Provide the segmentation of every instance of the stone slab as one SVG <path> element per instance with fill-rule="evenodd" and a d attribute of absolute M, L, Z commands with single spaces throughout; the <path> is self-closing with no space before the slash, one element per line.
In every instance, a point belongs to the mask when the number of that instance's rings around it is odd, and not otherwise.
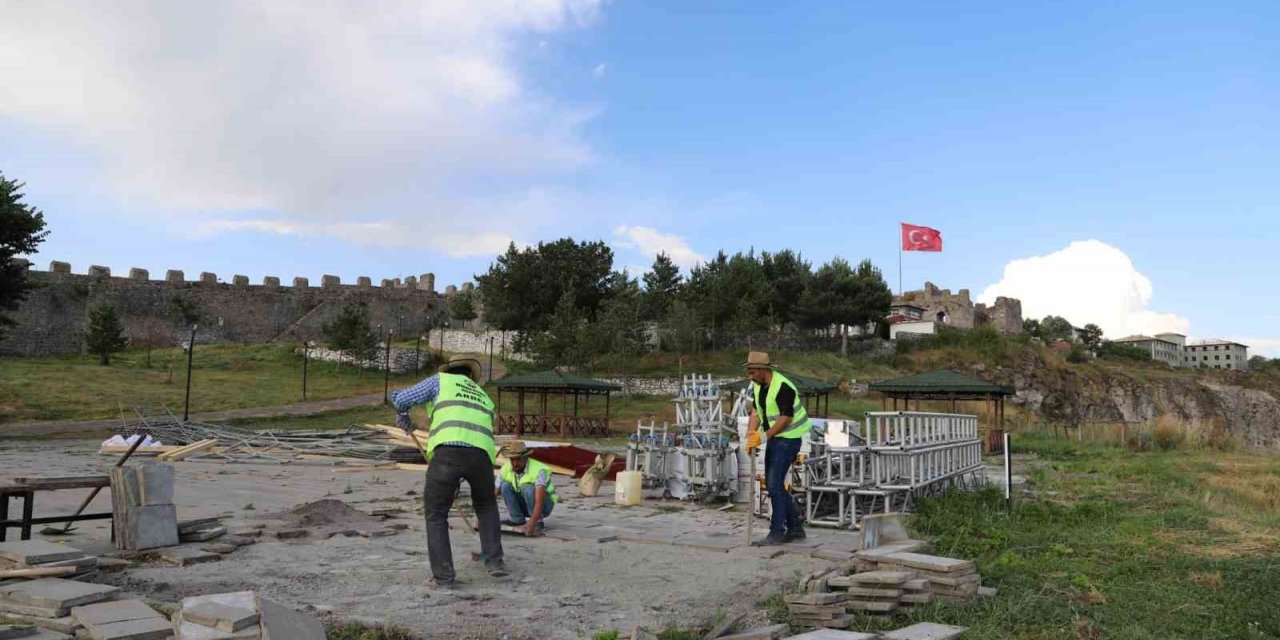
<path fill-rule="evenodd" d="M 283 530 L 279 530 L 275 532 L 275 537 L 278 539 L 290 539 L 303 538 L 309 536 L 309 531 L 305 529 L 287 529 Z"/>
<path fill-rule="evenodd" d="M 777 624 L 757 628 L 744 632 L 728 636 L 723 636 L 718 640 L 776 640 L 782 637 L 789 632 L 789 626 L 785 624 Z"/>
<path fill-rule="evenodd" d="M 27 618 L 63 618 L 68 616 L 69 612 L 69 607 L 58 608 L 42 607 L 18 603 L 5 599 L 0 599 L 0 614 L 9 617 L 15 617 L 14 614 Z"/>
<path fill-rule="evenodd" d="M 173 466 L 167 464 L 153 463 L 139 466 L 137 476 L 139 495 L 139 503 L 143 506 L 150 506 L 169 505 L 174 503 L 174 489 L 175 471 Z"/>
<path fill-rule="evenodd" d="M 848 577 L 849 581 L 854 584 L 863 585 L 882 585 L 887 584 L 896 585 L 900 585 L 917 577 L 915 573 L 909 572 L 887 571 L 875 571 L 869 572 L 858 573 Z"/>
<path fill-rule="evenodd" d="M 223 557 L 219 554 L 188 547 L 172 547 L 163 549 L 158 554 L 160 559 L 165 562 L 177 566 L 186 566 L 199 563 L 217 561 Z"/>
<path fill-rule="evenodd" d="M 256 538 L 243 536 L 227 535 L 220 539 L 221 544 L 233 545 L 238 547 L 251 545 L 257 542 Z"/>
<path fill-rule="evenodd" d="M 227 528 L 223 526 L 212 526 L 207 528 L 179 533 L 180 542 L 202 542 L 212 540 L 223 536 L 227 533 Z"/>
<path fill-rule="evenodd" d="M 211 544 L 201 545 L 201 550 L 222 555 L 230 554 L 240 548 L 236 545 L 221 543 L 209 543 Z"/>
<path fill-rule="evenodd" d="M 185 520 L 178 522 L 178 529 L 180 534 L 189 533 L 205 529 L 216 527 L 221 525 L 220 519 L 216 517 L 211 517 L 207 518 L 202 518 Z"/>
<path fill-rule="evenodd" d="M 899 599 L 901 603 L 920 604 L 925 604 L 933 601 L 933 594 L 929 592 L 920 592 L 918 593 L 904 593 Z"/>
<path fill-rule="evenodd" d="M 785 598 L 786 604 L 815 605 L 826 605 L 844 602 L 847 598 L 847 594 L 831 592 L 833 593 L 811 593 L 799 595 L 790 595 Z"/>
<path fill-rule="evenodd" d="M 33 635 L 37 632 L 37 628 L 33 625 L 16 625 L 4 624 L 0 626 L 0 640 L 10 640 Z"/>
<path fill-rule="evenodd" d="M 85 556 L 85 552 L 75 548 L 42 540 L 27 540 L 25 541 L 12 541 L 0 543 L 0 557 L 24 565 L 32 565 L 76 559 Z"/>
<path fill-rule="evenodd" d="M 829 629 L 821 629 L 789 637 L 788 640 L 874 640 L 880 637 L 875 634 Z"/>
<path fill-rule="evenodd" d="M 258 598 L 259 607 L 261 614 L 262 640 L 326 640 L 326 634 L 322 623 L 314 617 L 288 609 L 267 599 Z"/>
<path fill-rule="evenodd" d="M 851 587 L 846 591 L 851 597 L 870 598 L 897 598 L 903 595 L 903 591 L 899 589 L 881 588 Z"/>
<path fill-rule="evenodd" d="M 846 629 L 853 623 L 854 619 L 851 615 L 847 615 L 830 618 L 812 619 L 803 616 L 793 617 L 793 622 L 801 626 L 818 627 L 833 629 Z"/>
<path fill-rule="evenodd" d="M 83 627 L 75 619 L 68 615 L 56 618 L 31 616 L 18 614 L 10 612 L 5 613 L 0 612 L 3 616 L 19 623 L 30 624 L 45 629 L 65 634 L 72 634 Z"/>
<path fill-rule="evenodd" d="M 915 553 L 906 552 L 890 554 L 884 557 L 885 560 L 911 568 L 950 574 L 973 572 L 977 568 L 972 561 Z"/>
<path fill-rule="evenodd" d="M 125 518 L 125 525 L 132 534 L 130 537 L 136 549 L 149 549 L 176 546 L 179 542 L 176 508 L 173 504 L 168 505 L 134 506 L 128 508 Z"/>
<path fill-rule="evenodd" d="M 930 576 L 926 579 L 935 585 L 947 587 L 958 587 L 971 584 L 975 585 L 981 582 L 980 574 L 974 573 L 950 577 L 952 576 Z"/>
<path fill-rule="evenodd" d="M 56 578 L 43 578 L 12 586 L 3 593 L 4 598 L 18 604 L 54 609 L 67 608 L 102 601 L 119 591 L 118 587 L 81 582 Z M 60 615 L 51 617 L 63 617 Z"/>
<path fill-rule="evenodd" d="M 140 600 L 132 599 L 130 600 L 111 601 L 75 607 L 71 609 L 71 616 L 82 625 L 86 626 L 148 618 L 162 617 L 162 615 Z"/>
<path fill-rule="evenodd" d="M 968 628 L 926 622 L 917 624 L 893 631 L 883 633 L 882 637 L 886 640 L 953 640 L 962 636 Z"/>
<path fill-rule="evenodd" d="M 897 600 L 885 602 L 859 601 L 852 600 L 845 603 L 846 610 L 851 611 L 862 611 L 886 613 L 894 611 L 898 608 L 898 604 Z"/>
<path fill-rule="evenodd" d="M 133 563 L 128 560 L 113 558 L 99 557 L 97 560 L 97 567 L 100 571 L 107 572 L 119 572 L 131 567 Z"/>
<path fill-rule="evenodd" d="M 229 632 L 233 632 L 259 624 L 260 614 L 255 610 L 232 606 L 216 602 L 202 602 L 192 607 L 183 609 L 183 620 Z"/>
<path fill-rule="evenodd" d="M 905 542 L 883 545 L 870 549 L 862 550 L 857 552 L 857 557 L 871 560 L 888 555 L 899 553 L 917 552 L 927 548 L 928 543 L 923 541 L 909 541 Z"/>
<path fill-rule="evenodd" d="M 73 636 L 47 629 L 42 628 L 38 628 L 35 634 L 26 636 L 23 640 L 70 640 Z"/>
<path fill-rule="evenodd" d="M 97 568 L 97 557 L 85 555 L 77 558 L 67 559 L 56 561 L 31 564 L 19 564 L 16 568 L 43 568 L 74 567 L 80 569 Z"/>
<path fill-rule="evenodd" d="M 170 620 L 162 617 L 157 617 L 116 622 L 99 625 L 86 625 L 86 629 L 93 640 L 164 640 L 174 635 L 174 628 Z"/>
<path fill-rule="evenodd" d="M 227 632 L 186 621 L 182 617 L 182 613 L 176 613 L 173 618 L 173 624 L 179 640 L 259 640 L 262 634 L 260 626 L 255 625 L 236 632 Z"/>

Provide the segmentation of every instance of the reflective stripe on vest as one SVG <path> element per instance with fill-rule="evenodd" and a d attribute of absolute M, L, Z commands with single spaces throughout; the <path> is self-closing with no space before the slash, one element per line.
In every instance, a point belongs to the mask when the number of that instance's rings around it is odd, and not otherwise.
<path fill-rule="evenodd" d="M 427 446 L 429 455 L 440 443 L 459 442 L 485 450 L 492 462 L 496 462 L 496 450 L 493 435 L 494 405 L 484 390 L 467 376 L 439 372 L 440 389 L 431 412 L 431 424 Z"/>
<path fill-rule="evenodd" d="M 503 481 L 511 485 L 519 494 L 524 486 L 534 485 L 540 472 L 544 470 L 547 474 L 546 492 L 554 504 L 559 502 L 554 486 L 551 481 L 552 473 L 548 466 L 530 457 L 526 461 L 525 470 L 517 480 L 511 461 L 504 464 L 501 470 L 501 476 Z M 532 510 L 533 505 L 527 505 Z"/>
<path fill-rule="evenodd" d="M 788 379 L 779 372 L 773 371 L 771 383 L 766 393 L 766 402 L 764 407 L 760 406 L 758 392 L 753 394 L 755 407 L 758 415 L 765 416 L 770 427 L 781 414 L 780 410 L 777 404 L 777 395 L 784 384 L 791 387 L 794 392 L 794 398 L 792 423 L 785 432 L 779 433 L 774 437 L 791 439 L 803 437 L 811 428 L 811 424 L 801 400 L 798 388 Z"/>

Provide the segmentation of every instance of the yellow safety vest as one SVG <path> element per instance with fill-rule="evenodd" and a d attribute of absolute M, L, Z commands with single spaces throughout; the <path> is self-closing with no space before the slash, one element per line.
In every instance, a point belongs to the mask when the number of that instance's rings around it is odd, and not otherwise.
<path fill-rule="evenodd" d="M 799 391 L 795 384 L 775 370 L 772 374 L 771 383 L 766 393 L 766 402 L 763 408 L 760 403 L 758 391 L 753 390 L 753 401 L 758 416 L 767 417 L 767 424 L 772 426 L 777 418 L 781 415 L 777 402 L 777 396 L 783 385 L 790 386 L 795 393 L 793 409 L 792 424 L 788 429 L 774 437 L 791 439 L 803 437 L 811 428 L 811 424 L 801 400 Z"/>
<path fill-rule="evenodd" d="M 554 486 L 551 481 L 552 472 L 546 465 L 529 457 L 526 461 L 525 469 L 519 478 L 516 477 L 513 465 L 509 461 L 503 465 L 500 472 L 502 480 L 511 485 L 517 493 L 521 492 L 524 486 L 534 485 L 538 476 L 541 471 L 546 471 L 547 477 L 546 491 L 553 504 L 558 503 L 558 498 Z M 531 509 L 534 505 L 528 505 Z"/>
<path fill-rule="evenodd" d="M 494 413 L 494 404 L 485 391 L 467 376 L 456 374 L 438 373 L 440 389 L 431 411 L 431 422 L 427 447 L 429 456 L 440 443 L 459 442 L 485 450 L 492 463 L 496 462 L 496 449 L 493 435 Z"/>

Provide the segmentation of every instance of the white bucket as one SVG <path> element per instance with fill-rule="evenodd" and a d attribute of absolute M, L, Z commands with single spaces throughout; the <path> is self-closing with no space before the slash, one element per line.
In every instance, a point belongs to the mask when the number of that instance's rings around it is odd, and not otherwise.
<path fill-rule="evenodd" d="M 638 471 L 623 471 L 618 473 L 615 483 L 615 503 L 624 506 L 631 506 L 640 504 L 642 500 L 642 473 Z"/>

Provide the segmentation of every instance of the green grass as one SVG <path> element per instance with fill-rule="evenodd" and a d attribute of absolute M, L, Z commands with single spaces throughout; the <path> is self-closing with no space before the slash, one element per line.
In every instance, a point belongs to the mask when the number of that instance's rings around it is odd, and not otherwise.
<path fill-rule="evenodd" d="M 126 407 L 167 405 L 181 410 L 186 381 L 185 356 L 179 349 L 153 350 L 149 369 L 142 350 L 129 350 L 116 355 L 109 367 L 99 366 L 93 356 L 41 358 L 0 358 L 0 423 L 33 420 L 85 420 L 117 417 L 119 403 Z M 302 401 L 302 359 L 290 345 L 197 345 L 193 366 L 191 407 L 194 412 L 250 407 L 278 406 Z M 380 371 L 359 372 L 347 364 L 340 368 L 331 363 L 312 362 L 308 369 L 308 400 L 321 400 L 381 392 L 384 383 Z M 392 387 L 413 382 L 417 376 L 392 376 Z"/>
<path fill-rule="evenodd" d="M 325 624 L 327 640 L 414 640 L 415 636 L 409 630 L 389 625 L 370 625 L 353 621 L 330 621 Z"/>
<path fill-rule="evenodd" d="M 1174 638 L 1201 639 L 1280 638 L 1280 609 L 1273 604 L 1280 589 L 1280 509 L 1252 489 L 1280 484 L 1280 460 L 1263 456 L 1196 451 L 1143 452 L 1029 436 L 1020 438 L 1019 451 L 1037 453 L 1036 470 L 1030 474 L 1032 496 L 1019 498 L 1011 511 L 1006 509 L 1001 491 L 993 489 L 921 501 L 910 524 L 916 537 L 933 541 L 938 555 L 975 559 L 985 585 L 999 588 L 999 596 L 965 605 L 934 604 L 885 622 L 861 617 L 853 630 L 876 631 L 927 621 L 967 626 L 967 640 L 1016 638 L 1037 639 L 1115 638 L 1139 640 Z"/>

